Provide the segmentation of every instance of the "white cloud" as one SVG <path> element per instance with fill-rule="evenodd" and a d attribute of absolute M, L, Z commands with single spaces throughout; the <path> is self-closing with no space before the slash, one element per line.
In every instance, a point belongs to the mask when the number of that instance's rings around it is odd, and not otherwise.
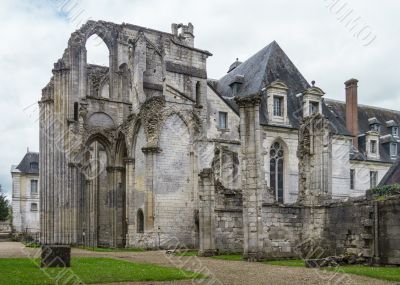
<path fill-rule="evenodd" d="M 2 43 L 0 47 L 0 75 L 1 81 L 0 128 L 1 132 L 0 143 L 0 182 L 7 191 L 11 188 L 10 165 L 20 162 L 28 146 L 33 150 L 38 150 L 38 125 L 31 113 L 32 108 L 24 109 L 39 100 L 41 91 L 50 78 L 53 63 L 61 56 L 71 33 L 88 19 L 101 19 L 118 23 L 125 22 L 169 32 L 171 22 L 192 22 L 195 27 L 195 43 L 197 47 L 208 50 L 215 55 L 208 60 L 208 75 L 213 78 L 219 78 L 224 75 L 228 67 L 238 56 L 243 61 L 273 40 L 277 41 L 308 80 L 316 80 L 318 85 L 326 92 L 329 98 L 344 99 L 344 81 L 352 77 L 360 79 L 360 103 L 398 109 L 400 102 L 400 63 L 398 50 L 400 29 L 398 18 L 400 3 L 388 0 L 376 1 L 353 0 L 347 4 L 378 37 L 371 46 L 366 47 L 341 23 L 336 19 L 336 15 L 326 7 L 332 0 L 283 1 L 267 0 L 212 0 L 197 1 L 191 0 L 83 0 L 70 0 L 68 6 L 60 6 L 67 0 L 45 0 L 29 1 L 1 0 L 0 11 Z"/>

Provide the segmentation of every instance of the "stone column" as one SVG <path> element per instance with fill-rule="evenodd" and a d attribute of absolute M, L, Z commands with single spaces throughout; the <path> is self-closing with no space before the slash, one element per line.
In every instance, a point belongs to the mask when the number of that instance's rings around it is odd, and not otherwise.
<path fill-rule="evenodd" d="M 124 158 L 126 169 L 125 176 L 126 174 L 126 180 L 125 191 L 126 191 L 125 198 L 126 196 L 125 205 L 125 209 L 126 227 L 127 225 L 126 234 L 126 246 L 129 245 L 129 238 L 131 234 L 134 230 L 135 221 L 134 202 L 134 184 L 135 162 L 134 158 Z"/>
<path fill-rule="evenodd" d="M 144 211 L 145 219 L 145 231 L 150 231 L 154 230 L 154 191 L 153 187 L 154 181 L 154 171 L 156 155 L 158 153 L 162 150 L 158 147 L 149 146 L 141 149 L 145 153 L 146 159 L 145 157 L 146 163 L 146 180 L 145 207 Z"/>
<path fill-rule="evenodd" d="M 202 170 L 199 175 L 199 224 L 200 238 L 199 242 L 200 246 L 199 255 L 202 256 L 211 256 L 216 253 L 215 242 L 215 214 L 214 209 L 215 205 L 214 190 L 215 192 L 214 184 L 214 180 L 213 176 L 212 169 L 208 168 Z"/>
<path fill-rule="evenodd" d="M 262 237 L 263 233 L 262 218 L 262 193 L 264 189 L 264 184 L 265 176 L 262 169 L 261 142 L 261 132 L 259 118 L 259 108 L 261 100 L 260 94 L 255 94 L 244 97 L 236 97 L 235 100 L 240 108 L 240 119 L 241 151 L 242 158 L 241 169 L 241 174 L 243 197 L 243 220 L 244 242 L 244 258 L 250 261 L 256 261 L 263 258 L 263 241 Z"/>

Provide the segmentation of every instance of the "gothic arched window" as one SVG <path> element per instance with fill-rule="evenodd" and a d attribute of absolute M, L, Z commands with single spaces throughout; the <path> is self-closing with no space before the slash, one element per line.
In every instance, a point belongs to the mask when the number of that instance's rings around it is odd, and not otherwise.
<path fill-rule="evenodd" d="M 137 213 L 137 232 L 140 233 L 144 233 L 144 215 L 142 210 L 140 208 Z"/>
<path fill-rule="evenodd" d="M 270 152 L 270 187 L 274 190 L 276 199 L 278 202 L 283 203 L 283 183 L 284 177 L 283 173 L 284 169 L 283 164 L 284 166 L 284 152 L 282 144 L 276 141 L 272 146 Z"/>

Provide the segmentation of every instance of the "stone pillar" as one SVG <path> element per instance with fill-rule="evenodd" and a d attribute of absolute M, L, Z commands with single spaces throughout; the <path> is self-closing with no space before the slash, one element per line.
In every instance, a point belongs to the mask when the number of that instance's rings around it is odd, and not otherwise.
<path fill-rule="evenodd" d="M 135 162 L 134 158 L 125 158 L 124 160 L 126 167 L 126 173 L 125 171 L 126 178 L 126 182 L 125 189 L 126 193 L 125 195 L 126 199 L 125 202 L 125 206 L 126 214 L 125 212 L 127 230 L 126 228 L 126 245 L 128 245 L 130 240 L 130 236 L 134 229 L 135 223 L 134 200 L 134 184 Z"/>
<path fill-rule="evenodd" d="M 156 155 L 158 153 L 162 150 L 158 147 L 149 146 L 141 149 L 145 153 L 146 159 L 146 180 L 145 207 L 144 211 L 145 219 L 145 231 L 154 231 L 154 191 L 153 187 L 154 177 L 154 171 Z"/>
<path fill-rule="evenodd" d="M 261 131 L 259 119 L 259 108 L 261 100 L 260 94 L 255 94 L 244 97 L 236 97 L 235 100 L 240 108 L 240 119 L 241 151 L 242 158 L 241 169 L 241 174 L 243 197 L 243 220 L 244 242 L 244 258 L 250 261 L 256 261 L 263 258 L 263 245 L 262 206 L 262 195 L 264 188 L 264 184 L 265 176 L 262 169 L 261 142 Z"/>
<path fill-rule="evenodd" d="M 199 224 L 200 238 L 199 242 L 200 246 L 199 255 L 202 256 L 210 256 L 215 255 L 216 251 L 215 244 L 215 214 L 214 209 L 215 205 L 214 194 L 215 189 L 214 186 L 214 180 L 213 176 L 212 169 L 208 168 L 202 170 L 199 175 Z"/>

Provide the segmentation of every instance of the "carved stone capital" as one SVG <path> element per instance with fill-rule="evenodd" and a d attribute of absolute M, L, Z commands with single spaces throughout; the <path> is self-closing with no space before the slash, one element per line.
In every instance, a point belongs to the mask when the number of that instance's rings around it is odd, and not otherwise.
<path fill-rule="evenodd" d="M 254 106 L 259 105 L 261 101 L 261 95 L 260 93 L 256 93 L 256 94 L 249 95 L 242 97 L 237 96 L 234 98 L 235 102 L 240 106 L 238 107 Z"/>

